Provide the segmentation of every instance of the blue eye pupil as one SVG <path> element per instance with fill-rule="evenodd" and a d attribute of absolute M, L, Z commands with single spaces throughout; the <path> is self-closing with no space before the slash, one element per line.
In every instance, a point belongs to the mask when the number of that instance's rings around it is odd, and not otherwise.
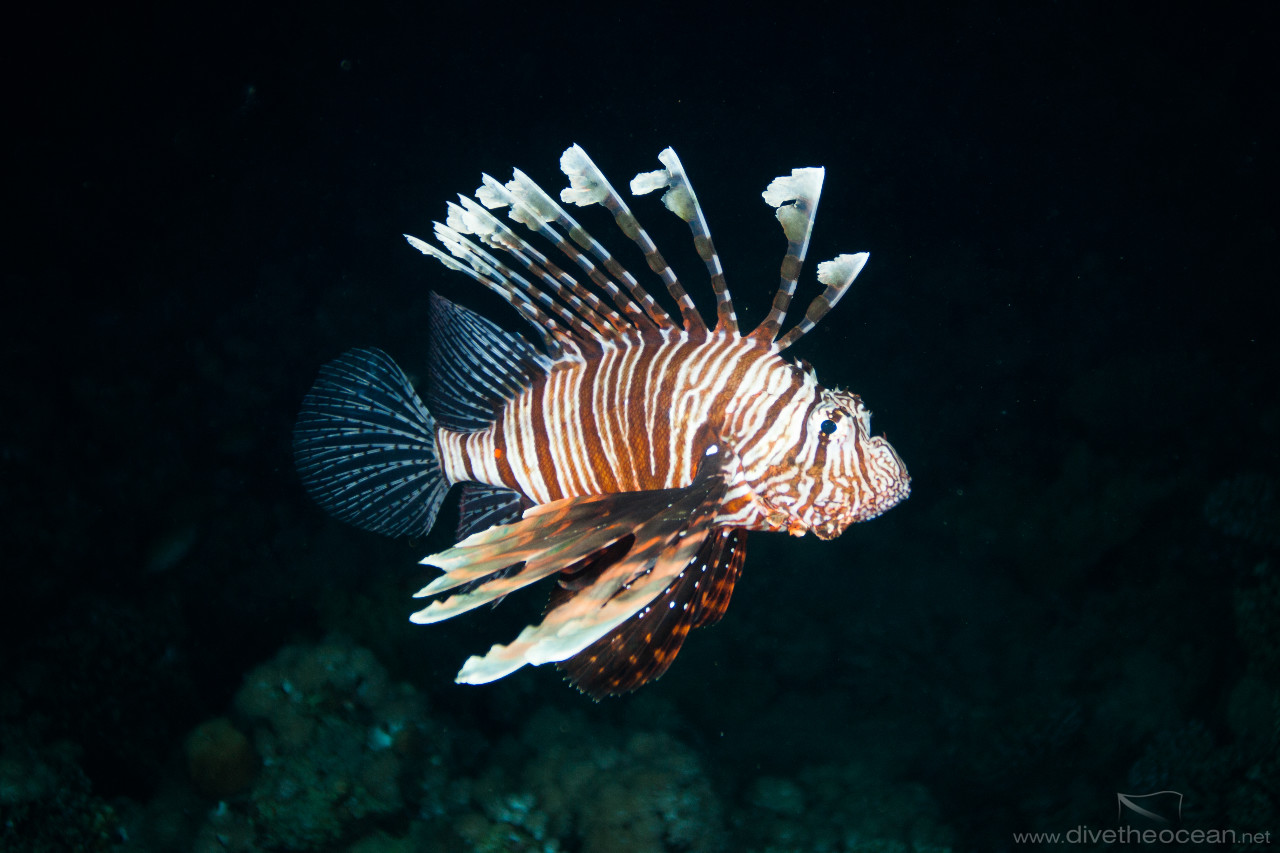
<path fill-rule="evenodd" d="M 833 421 L 829 419 L 824 419 L 820 425 L 820 431 L 825 435 L 832 435 L 837 429 L 837 424 Z"/>

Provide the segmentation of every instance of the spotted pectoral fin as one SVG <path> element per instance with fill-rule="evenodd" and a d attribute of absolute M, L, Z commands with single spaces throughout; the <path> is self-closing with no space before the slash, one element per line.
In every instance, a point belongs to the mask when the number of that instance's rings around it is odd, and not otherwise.
<path fill-rule="evenodd" d="M 713 529 L 705 539 L 694 558 L 655 599 L 632 617 L 579 653 L 557 664 L 570 681 L 582 691 L 596 698 L 629 692 L 664 674 L 674 660 L 691 629 L 718 621 L 727 607 L 745 558 L 746 531 L 739 528 Z M 552 594 L 551 610 L 577 595 L 577 583 L 566 586 L 562 583 Z"/>
<path fill-rule="evenodd" d="M 411 616 L 414 622 L 433 622 L 449 618 L 567 569 L 566 578 L 581 581 L 577 589 L 554 606 L 539 625 L 526 627 L 511 645 L 496 645 L 485 656 L 469 658 L 458 677 L 459 682 L 478 683 L 493 681 L 522 666 L 561 661 L 582 651 L 658 598 L 698 555 L 711 530 L 727 489 L 721 466 L 728 451 L 714 450 L 704 459 L 692 484 L 684 488 L 599 495 L 568 499 L 530 509 L 519 522 L 482 531 L 423 561 L 443 568 L 447 573 L 417 593 L 421 597 L 463 587 Z"/>
<path fill-rule="evenodd" d="M 485 683 L 502 677 L 523 666 L 562 661 L 574 656 L 652 604 L 692 561 L 711 530 L 715 507 L 695 507 L 676 503 L 635 529 L 635 541 L 625 554 L 598 572 L 598 578 L 550 611 L 539 625 L 526 627 L 510 645 L 494 645 L 484 657 L 470 657 L 459 674 L 458 682 Z"/>

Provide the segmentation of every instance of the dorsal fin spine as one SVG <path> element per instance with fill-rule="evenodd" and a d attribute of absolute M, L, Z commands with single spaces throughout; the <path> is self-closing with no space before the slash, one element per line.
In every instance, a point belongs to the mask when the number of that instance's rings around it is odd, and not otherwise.
<path fill-rule="evenodd" d="M 575 144 L 561 155 L 561 169 L 570 180 L 570 186 L 561 192 L 561 201 L 582 206 L 597 204 L 605 207 L 613 216 L 618 226 L 641 250 L 650 268 L 663 279 L 670 294 L 680 308 L 685 330 L 691 332 L 705 332 L 707 328 L 691 299 L 649 236 L 632 213 L 625 202 L 582 148 Z"/>
<path fill-rule="evenodd" d="M 543 322 L 550 321 L 553 326 L 551 333 L 561 341 L 572 340 L 575 327 L 582 322 L 543 290 L 535 286 L 505 263 L 478 245 L 462 236 L 454 227 L 433 222 L 435 234 L 452 252 L 455 248 L 473 258 L 485 268 L 494 280 L 506 283 L 510 293 L 521 292 L 527 298 L 540 303 Z M 449 210 L 462 209 L 451 201 Z M 515 302 L 509 295 L 507 300 Z"/>
<path fill-rule="evenodd" d="M 574 279 L 554 265 L 540 252 L 526 242 L 474 200 L 459 194 L 459 201 L 465 213 L 473 218 L 466 223 L 486 244 L 503 250 L 519 261 L 529 273 L 539 279 L 556 296 L 566 303 L 583 320 L 593 328 L 588 330 L 576 321 L 573 327 L 580 335 L 597 340 L 617 333 L 622 321 L 621 316 L 600 301 L 597 296 L 584 288 Z M 488 231 L 483 233 L 474 227 L 473 222 L 482 224 Z"/>
<path fill-rule="evenodd" d="M 450 255 L 407 235 L 412 245 L 501 295 L 538 330 L 551 357 L 582 357 L 582 344 L 611 347 L 655 330 L 663 334 L 680 328 L 620 263 L 552 198 L 524 173 L 514 169 L 512 180 L 504 185 L 485 174 L 474 199 L 463 196 L 450 205 L 446 224 L 434 223 L 435 236 Z M 819 265 L 819 282 L 826 285 L 793 328 L 779 338 L 808 248 L 825 173 L 819 167 L 796 169 L 771 181 L 762 196 L 775 210 L 788 244 L 770 313 L 748 336 L 777 353 L 785 350 L 813 328 L 846 292 L 866 261 L 866 254 L 843 255 Z M 650 268 L 661 277 L 680 309 L 684 333 L 702 340 L 710 333 L 695 304 L 629 207 L 586 153 L 576 144 L 562 152 L 560 166 L 571 184 L 560 193 L 562 201 L 582 206 L 599 205 L 609 211 L 619 229 L 640 248 Z M 675 150 L 667 148 L 658 155 L 664 169 L 637 175 L 631 183 L 632 193 L 643 194 L 664 187 L 663 204 L 687 222 L 693 234 L 695 247 L 709 273 L 717 304 L 716 333 L 740 335 L 736 312 L 704 213 Z M 484 208 L 508 207 L 510 217 L 543 236 L 575 264 L 618 307 L 615 311 L 593 290 L 552 261 Z M 532 280 L 482 247 L 486 246 L 508 253 Z M 479 245 L 462 235 L 476 235 Z"/>
<path fill-rule="evenodd" d="M 554 322 L 524 295 L 505 282 L 481 272 L 477 259 L 469 256 L 460 248 L 454 257 L 444 252 L 427 242 L 411 235 L 403 234 L 410 245 L 424 254 L 434 258 L 450 269 L 463 273 L 510 303 L 525 321 L 537 329 L 548 355 L 555 359 L 564 353 L 562 339 Z M 455 249 L 436 232 L 436 236 L 452 253 Z M 462 257 L 468 260 L 466 264 L 458 262 L 455 257 Z"/>
<path fill-rule="evenodd" d="M 864 252 L 856 254 L 843 254 L 831 260 L 818 263 L 818 281 L 826 286 L 823 292 L 813 299 L 804 316 L 797 324 L 775 343 L 778 352 L 784 350 L 813 328 L 842 297 L 848 290 L 868 260 L 869 253 Z"/>
<path fill-rule="evenodd" d="M 540 233 L 570 258 L 635 321 L 641 329 L 654 328 L 671 323 L 671 319 L 638 282 L 610 253 L 571 217 L 538 185 L 520 170 L 514 169 L 512 181 L 504 186 L 487 175 L 483 176 L 485 194 L 476 193 L 482 202 L 490 207 L 511 206 L 511 218 Z M 626 294 L 598 268 L 591 258 L 575 248 L 574 244 L 595 256 L 613 277 L 623 282 L 627 289 Z M 551 226 L 552 221 L 568 234 L 568 240 Z"/>
<path fill-rule="evenodd" d="M 691 183 L 674 149 L 668 147 L 659 154 L 659 160 L 666 169 L 637 175 L 630 184 L 631 192 L 636 195 L 645 194 L 659 188 L 668 187 L 662 198 L 665 206 L 688 224 L 693 235 L 695 248 L 708 270 L 717 306 L 717 331 L 738 332 L 738 322 L 720 260 L 713 243 L 708 225 Z"/>
<path fill-rule="evenodd" d="M 806 254 L 821 193 L 825 170 L 820 167 L 792 169 L 791 176 L 779 176 L 773 180 L 762 194 L 766 202 L 775 209 L 789 245 L 781 267 L 780 281 L 768 316 L 749 336 L 766 343 L 774 341 L 786 316 Z"/>
<path fill-rule="evenodd" d="M 510 207 L 510 217 L 543 236 L 586 273 L 593 283 L 608 295 L 633 323 L 642 327 L 653 325 L 638 305 L 612 281 L 585 255 L 572 246 L 563 236 L 552 227 L 539 211 L 525 204 L 505 186 L 486 174 L 482 176 L 483 185 L 477 190 L 476 198 L 488 208 Z M 518 241 L 527 251 L 535 255 L 546 269 L 592 307 L 609 325 L 614 335 L 625 335 L 630 326 L 623 317 L 604 303 L 590 290 L 535 249 L 508 230 L 514 240 Z"/>

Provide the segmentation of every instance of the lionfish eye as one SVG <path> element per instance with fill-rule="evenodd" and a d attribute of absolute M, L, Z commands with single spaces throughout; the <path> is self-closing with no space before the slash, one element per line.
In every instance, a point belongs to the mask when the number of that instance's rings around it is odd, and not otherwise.
<path fill-rule="evenodd" d="M 837 425 L 832 419 L 824 419 L 820 425 L 820 431 L 825 435 L 831 435 L 838 429 Z"/>

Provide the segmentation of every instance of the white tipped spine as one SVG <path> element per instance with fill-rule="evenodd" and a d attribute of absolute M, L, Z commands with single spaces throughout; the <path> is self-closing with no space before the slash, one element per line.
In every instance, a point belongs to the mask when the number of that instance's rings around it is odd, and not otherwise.
<path fill-rule="evenodd" d="M 658 189 L 662 189 L 671 185 L 671 175 L 666 169 L 639 173 L 630 181 L 629 188 L 633 195 L 645 195 Z"/>
<path fill-rule="evenodd" d="M 806 247 L 812 230 L 813 219 L 820 196 L 826 170 L 822 166 L 793 169 L 790 176 L 780 176 L 773 179 L 762 195 L 767 204 L 775 208 L 777 217 L 783 227 L 786 238 L 791 242 Z"/>
<path fill-rule="evenodd" d="M 824 167 L 806 167 L 793 169 L 790 176 L 780 176 L 773 179 L 762 194 L 765 201 L 771 206 L 776 208 L 801 198 L 814 199 L 820 195 L 825 174 Z"/>
<path fill-rule="evenodd" d="M 588 206 L 602 203 L 608 195 L 602 173 L 581 147 L 575 144 L 562 153 L 560 165 L 562 172 L 570 179 L 570 186 L 561 191 L 561 201 L 579 206 Z"/>
<path fill-rule="evenodd" d="M 508 206 L 512 203 L 509 195 L 499 182 L 486 173 L 482 175 L 482 185 L 475 192 L 475 198 L 488 209 L 495 209 Z"/>
<path fill-rule="evenodd" d="M 864 252 L 853 254 L 842 254 L 833 259 L 819 263 L 817 267 L 817 273 L 819 282 L 825 285 L 837 287 L 843 289 L 848 287 L 859 274 L 869 259 L 869 253 Z"/>
<path fill-rule="evenodd" d="M 410 245 L 422 253 L 437 260 L 449 269 L 465 273 L 466 268 L 451 257 L 425 241 L 411 235 L 402 234 Z"/>

